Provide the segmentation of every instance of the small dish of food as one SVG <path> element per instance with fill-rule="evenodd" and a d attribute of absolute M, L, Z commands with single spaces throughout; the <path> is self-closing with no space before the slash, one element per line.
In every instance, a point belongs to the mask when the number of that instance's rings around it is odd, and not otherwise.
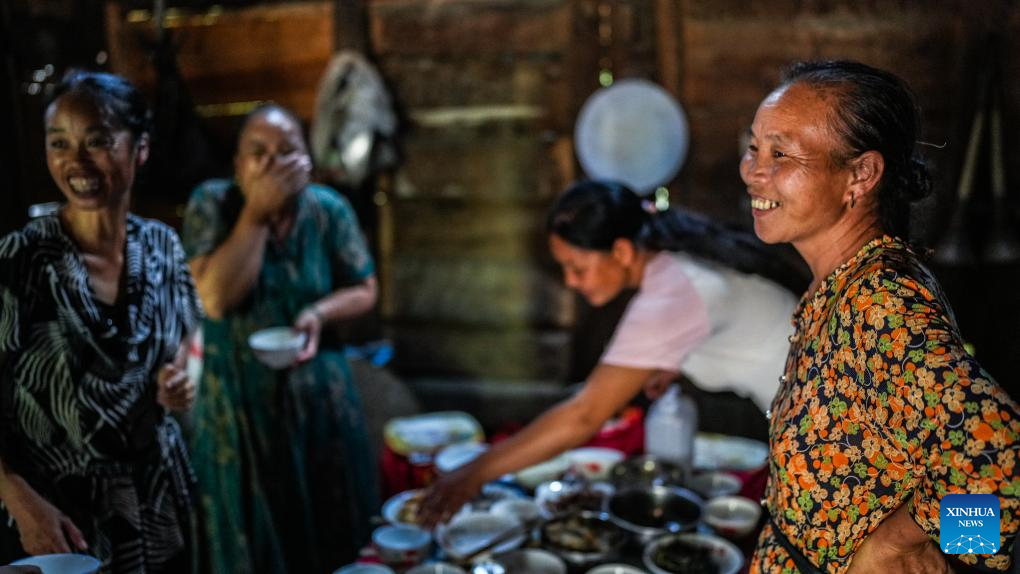
<path fill-rule="evenodd" d="M 424 494 L 424 490 L 417 489 L 402 492 L 395 495 L 386 501 L 382 507 L 382 515 L 385 520 L 391 524 L 401 524 L 418 525 L 420 521 L 418 517 Z"/>
<path fill-rule="evenodd" d="M 683 485 L 685 481 L 685 473 L 683 468 L 679 465 L 651 455 L 645 455 L 626 459 L 614 465 L 609 472 L 609 481 L 619 488 L 626 486 L 649 486 L 656 485 L 679 486 Z"/>
<path fill-rule="evenodd" d="M 553 481 L 539 485 L 536 490 L 535 499 L 544 517 L 549 518 L 563 514 L 569 514 L 587 510 L 601 512 L 608 497 L 613 494 L 614 489 L 610 484 L 598 482 L 593 483 L 583 482 Z"/>
<path fill-rule="evenodd" d="M 643 555 L 643 564 L 654 574 L 736 574 L 743 565 L 743 557 L 737 547 L 725 539 L 713 535 L 694 533 L 679 533 L 662 536 L 646 546 Z"/>
<path fill-rule="evenodd" d="M 604 512 L 582 511 L 555 517 L 542 525 L 540 535 L 542 547 L 553 552 L 575 568 L 587 568 L 603 562 L 611 561 L 617 558 L 628 539 L 627 533 L 618 526 L 612 523 Z"/>
<path fill-rule="evenodd" d="M 606 479 L 610 469 L 625 458 L 624 453 L 618 450 L 604 447 L 584 447 L 567 451 L 565 455 L 570 465 L 571 470 L 588 480 L 597 481 Z"/>

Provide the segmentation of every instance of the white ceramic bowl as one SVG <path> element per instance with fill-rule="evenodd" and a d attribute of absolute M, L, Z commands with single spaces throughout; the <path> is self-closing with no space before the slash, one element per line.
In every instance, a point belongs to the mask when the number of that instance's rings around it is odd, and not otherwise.
<path fill-rule="evenodd" d="M 676 540 L 681 540 L 691 545 L 705 547 L 708 551 L 709 558 L 716 565 L 719 574 L 737 574 L 743 565 L 743 556 L 737 547 L 730 542 L 718 536 L 696 533 L 679 533 L 662 536 L 646 546 L 643 555 L 643 562 L 646 568 L 654 574 L 678 574 L 660 567 L 653 560 L 660 547 Z"/>
<path fill-rule="evenodd" d="M 11 563 L 12 566 L 35 566 L 40 568 L 44 574 L 92 574 L 97 573 L 101 565 L 99 560 L 89 555 L 64 553 L 66 554 L 52 554 L 32 556 Z"/>
<path fill-rule="evenodd" d="M 721 496 L 733 495 L 739 492 L 742 487 L 740 479 L 730 473 L 721 471 L 705 471 L 694 474 L 688 482 L 688 486 L 696 492 L 709 499 Z"/>
<path fill-rule="evenodd" d="M 300 351 L 305 345 L 305 334 L 288 327 L 274 327 L 257 331 L 249 336 L 248 343 L 258 360 L 272 369 L 282 369 L 292 366 L 295 362 Z"/>
<path fill-rule="evenodd" d="M 448 446 L 439 451 L 434 460 L 435 468 L 440 473 L 449 473 L 469 463 L 486 451 L 488 449 L 488 445 L 484 443 L 474 442 L 463 442 Z"/>
<path fill-rule="evenodd" d="M 707 470 L 723 470 L 746 471 L 755 470 L 765 465 L 768 459 L 768 447 L 766 443 L 748 438 L 710 433 L 698 433 L 695 439 L 693 461 L 693 468 Z"/>
<path fill-rule="evenodd" d="M 710 500 L 703 509 L 703 520 L 720 534 L 725 537 L 735 539 L 745 536 L 754 530 L 758 523 L 762 512 L 760 504 L 748 498 L 739 496 L 722 496 Z"/>
<path fill-rule="evenodd" d="M 570 462 L 565 455 L 561 455 L 543 462 L 521 470 L 516 473 L 514 477 L 517 483 L 528 489 L 534 489 L 543 483 L 560 479 L 570 466 Z"/>
<path fill-rule="evenodd" d="M 606 480 L 610 469 L 625 458 L 624 453 L 618 450 L 601 447 L 585 447 L 568 451 L 566 455 L 571 469 L 589 480 Z"/>
<path fill-rule="evenodd" d="M 432 537 L 429 532 L 416 526 L 401 524 L 399 525 L 387 525 L 377 528 L 372 535 L 372 540 L 381 561 L 385 564 L 396 567 L 405 568 L 418 564 L 428 557 L 432 542 Z"/>
<path fill-rule="evenodd" d="M 647 574 L 645 571 L 639 568 L 623 564 L 604 564 L 596 567 L 590 570 L 588 570 L 586 574 Z"/>
<path fill-rule="evenodd" d="M 432 563 L 419 565 L 409 570 L 406 574 L 467 574 L 462 568 L 452 564 L 441 562 Z"/>
<path fill-rule="evenodd" d="M 413 499 L 422 497 L 422 489 L 411 489 L 413 490 L 404 491 L 393 496 L 383 504 L 381 513 L 384 519 L 391 524 L 401 524 L 418 525 L 412 520 L 406 520 L 407 516 L 402 517 L 401 512 L 406 504 Z M 418 516 L 415 511 L 414 516 Z"/>
<path fill-rule="evenodd" d="M 473 553 L 498 536 L 521 524 L 516 518 L 484 512 L 470 512 L 455 516 L 448 525 L 441 525 L 437 530 L 437 540 L 444 550 L 452 557 L 457 559 Z M 514 537 L 488 550 L 494 554 L 505 552 L 519 548 L 525 541 L 527 535 L 523 532 L 519 535 Z"/>
<path fill-rule="evenodd" d="M 356 563 L 341 568 L 333 572 L 333 574 L 395 574 L 393 570 L 387 566 L 376 564 L 364 564 Z"/>
<path fill-rule="evenodd" d="M 506 574 L 566 574 L 567 570 L 566 563 L 557 555 L 548 551 L 539 549 L 523 549 L 513 551 L 494 557 L 495 561 L 501 564 L 505 569 Z"/>

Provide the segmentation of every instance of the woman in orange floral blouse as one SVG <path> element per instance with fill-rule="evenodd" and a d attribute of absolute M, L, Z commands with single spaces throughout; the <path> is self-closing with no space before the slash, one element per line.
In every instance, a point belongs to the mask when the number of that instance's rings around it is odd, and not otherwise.
<path fill-rule="evenodd" d="M 794 315 L 795 332 L 780 389 L 771 407 L 771 456 L 767 506 L 772 519 L 762 532 L 750 571 L 780 573 L 952 572 L 948 556 L 939 551 L 940 499 L 947 493 L 995 494 L 1000 500 L 1001 534 L 996 554 L 959 555 L 959 561 L 981 570 L 1006 571 L 1020 513 L 1020 475 L 1016 463 L 1020 425 L 1018 407 L 965 350 L 951 310 L 933 275 L 898 235 L 904 233 L 909 203 L 928 194 L 930 187 L 926 167 L 915 152 L 920 123 L 912 94 L 898 77 L 855 62 L 808 62 L 793 66 L 781 85 L 760 104 L 750 130 L 751 142 L 741 162 L 741 174 L 751 198 L 756 232 L 766 243 L 791 242 L 808 263 L 815 279 Z"/>

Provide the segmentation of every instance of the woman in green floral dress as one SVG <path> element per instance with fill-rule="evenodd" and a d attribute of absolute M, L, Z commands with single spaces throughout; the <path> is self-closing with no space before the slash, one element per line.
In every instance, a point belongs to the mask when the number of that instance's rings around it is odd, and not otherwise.
<path fill-rule="evenodd" d="M 297 120 L 287 111 L 272 104 L 253 111 L 243 125 L 234 162 L 235 179 L 203 182 L 193 193 L 184 218 L 184 244 L 208 318 L 204 323 L 205 359 L 192 435 L 193 459 L 199 481 L 204 538 L 203 563 L 210 572 L 326 572 L 352 560 L 369 534 L 368 519 L 378 506 L 374 456 L 368 444 L 361 407 L 342 349 L 319 344 L 323 325 L 364 313 L 375 304 L 377 293 L 373 264 L 351 207 L 335 190 L 309 183 L 310 161 Z M 308 335 L 296 365 L 275 371 L 257 361 L 246 341 L 250 334 L 265 327 L 290 325 Z"/>

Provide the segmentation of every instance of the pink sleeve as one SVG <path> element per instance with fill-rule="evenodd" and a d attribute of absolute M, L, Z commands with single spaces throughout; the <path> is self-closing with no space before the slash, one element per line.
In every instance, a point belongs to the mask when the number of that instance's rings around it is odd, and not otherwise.
<path fill-rule="evenodd" d="M 664 370 L 678 372 L 687 355 L 710 334 L 710 324 L 705 304 L 683 270 L 679 261 L 667 253 L 661 253 L 648 263 L 640 290 L 630 302 L 600 362 L 617 366 Z"/>

